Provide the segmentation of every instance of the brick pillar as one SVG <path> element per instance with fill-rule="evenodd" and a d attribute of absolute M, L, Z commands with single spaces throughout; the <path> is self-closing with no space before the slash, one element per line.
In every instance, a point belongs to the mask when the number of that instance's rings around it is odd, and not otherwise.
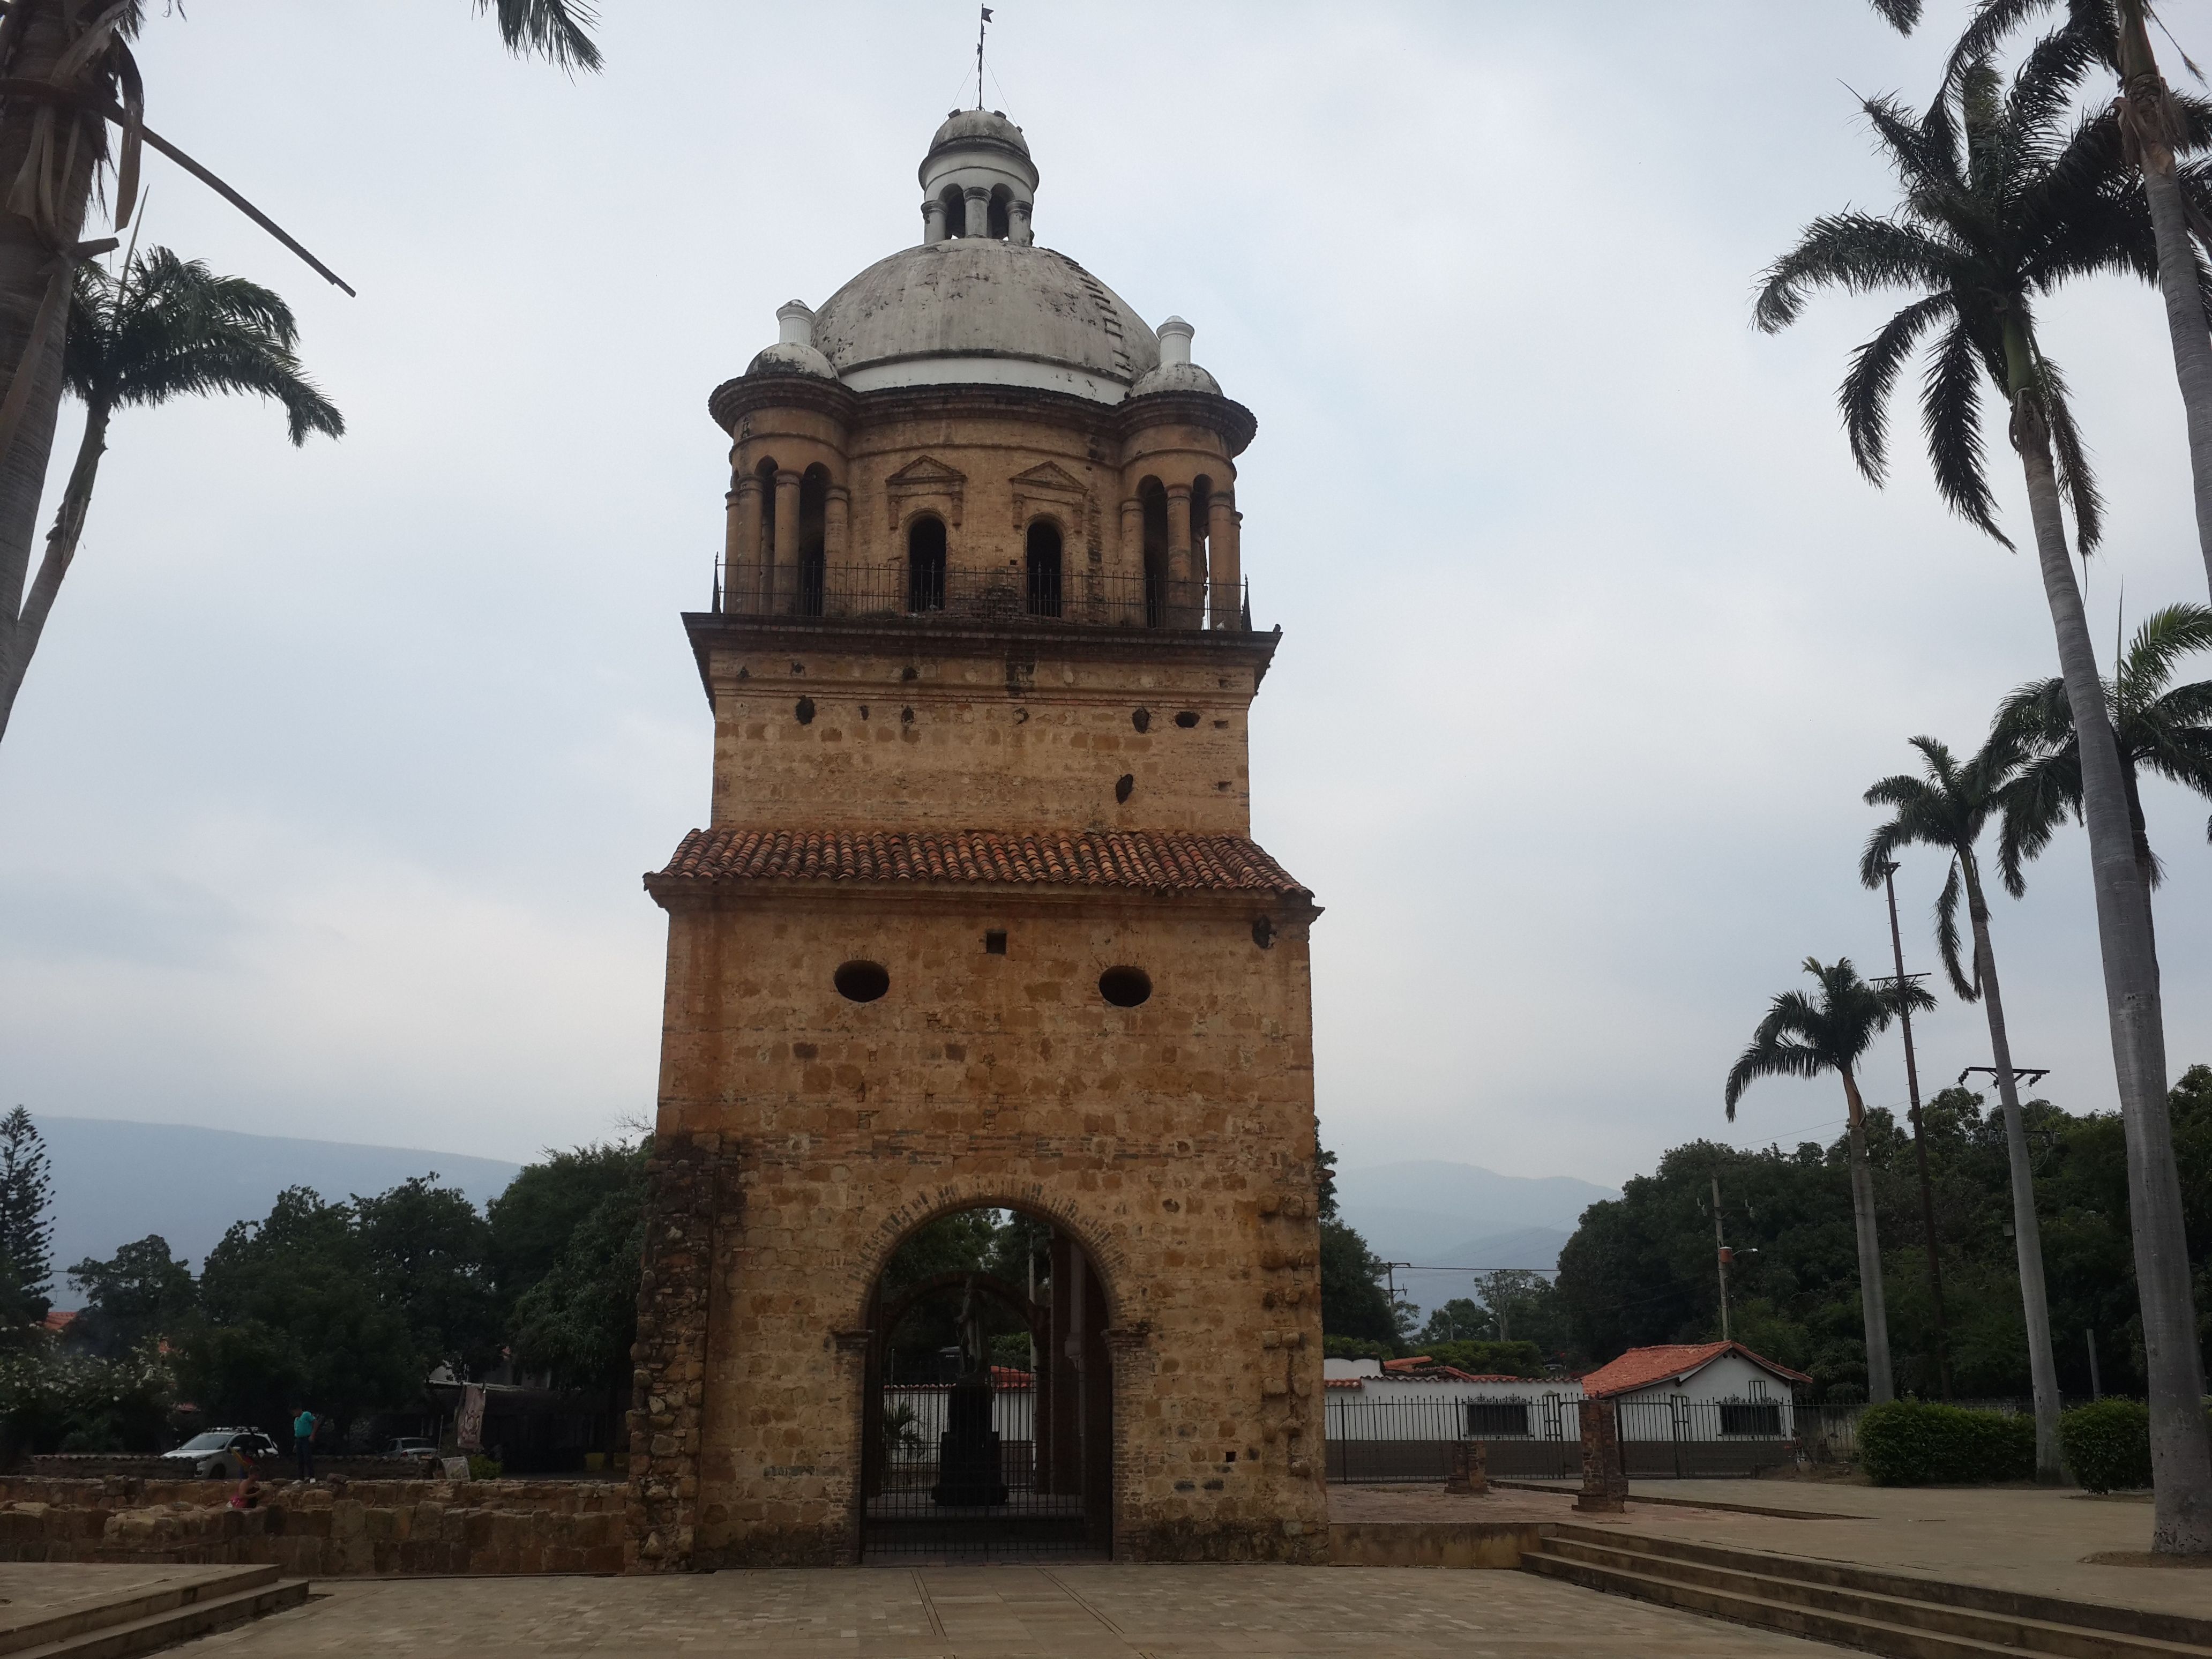
<path fill-rule="evenodd" d="M 772 602 L 763 605 L 762 611 L 773 614 L 789 614 L 796 609 L 800 585 L 798 574 L 801 474 L 783 469 L 775 473 L 773 568 L 763 587 L 772 597 Z"/>
<path fill-rule="evenodd" d="M 1079 1336 L 1082 1289 L 1079 1282 L 1083 1256 L 1065 1235 L 1054 1233 L 1051 1246 L 1052 1300 L 1049 1328 L 1052 1340 L 1052 1492 L 1072 1494 L 1081 1492 L 1080 1422 L 1082 1354 Z"/>
<path fill-rule="evenodd" d="M 1611 1400 L 1584 1400 L 1578 1406 L 1583 1466 L 1583 1486 L 1573 1507 L 1583 1512 L 1620 1513 L 1624 1510 L 1628 1489 L 1620 1446 L 1616 1402 Z"/>
<path fill-rule="evenodd" d="M 737 1201 L 735 1147 L 725 1152 L 720 1136 L 660 1135 L 647 1167 L 646 1234 L 630 1413 L 629 1495 L 626 1508 L 624 1569 L 640 1573 L 688 1571 L 692 1565 L 701 1457 L 714 1226 L 717 1211 Z"/>
<path fill-rule="evenodd" d="M 1187 483 L 1167 486 L 1168 544 L 1167 558 L 1169 592 L 1164 609 L 1171 626 L 1188 626 L 1190 617 L 1193 569 L 1190 500 L 1192 491 Z"/>
<path fill-rule="evenodd" d="M 824 502 L 823 576 L 823 615 L 828 616 L 842 614 L 836 597 L 847 592 L 842 574 L 849 562 L 850 490 L 845 484 L 830 484 Z"/>
<path fill-rule="evenodd" d="M 1241 578 L 1240 515 L 1234 510 L 1233 498 L 1218 494 L 1209 501 L 1209 541 L 1211 551 L 1211 627 L 1220 630 L 1240 628 Z"/>
<path fill-rule="evenodd" d="M 988 236 L 989 220 L 989 188 L 982 185 L 969 185 L 964 188 L 964 236 L 982 239 Z"/>
<path fill-rule="evenodd" d="M 757 475 L 748 473 L 737 476 L 731 495 L 726 547 L 725 611 L 744 613 L 757 610 L 763 535 L 763 483 Z"/>

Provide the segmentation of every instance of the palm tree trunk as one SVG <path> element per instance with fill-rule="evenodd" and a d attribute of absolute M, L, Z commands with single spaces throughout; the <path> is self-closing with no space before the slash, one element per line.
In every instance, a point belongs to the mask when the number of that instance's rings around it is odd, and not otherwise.
<path fill-rule="evenodd" d="M 2141 167 L 2158 253 L 2160 281 L 2188 430 L 2196 515 L 2209 586 L 2212 586 L 2212 339 L 2198 286 L 2187 210 L 2179 182 L 2171 137 L 2171 104 L 2148 37 L 2143 0 L 2120 0 L 2120 76 L 2124 92 L 2122 130 Z"/>
<path fill-rule="evenodd" d="M 2170 1125 L 2159 975 L 2150 933 L 2148 895 L 2135 858 L 2118 750 L 2107 715 L 2087 623 L 2067 545 L 2049 431 L 2024 327 L 2015 319 L 2006 328 L 2014 446 L 2021 455 L 2041 570 L 2075 730 L 2118 1089 L 2125 1127 L 2133 1248 L 2146 1352 L 2155 1498 L 2153 1547 L 2162 1553 L 2212 1553 L 2212 1436 L 2208 1436 L 2180 1190 Z"/>
<path fill-rule="evenodd" d="M 1853 1074 L 1846 1068 L 1840 1073 L 1847 1097 L 1849 1166 L 1859 1268 L 1870 1402 L 1881 1403 L 1894 1399 L 1893 1376 L 1887 1333 L 1884 1286 L 1872 1182 L 1863 1133 L 1863 1104 Z"/>
<path fill-rule="evenodd" d="M 21 686 L 61 585 L 75 556 L 96 480 L 112 411 L 102 404 L 88 409 L 85 428 L 73 468 L 38 571 L 4 651 L 0 651 L 0 738 L 4 737 Z"/>
<path fill-rule="evenodd" d="M 0 459 L 0 667 L 17 680 L 29 653 L 17 648 L 40 502 L 62 394 L 63 326 L 34 326 L 57 275 L 58 249 L 73 248 L 79 240 L 103 139 L 100 118 L 71 112 L 64 106 L 13 95 L 0 104 L 0 398 L 28 359 L 27 398 Z M 58 0 L 21 0 L 10 8 L 3 33 L 10 48 L 0 71 L 12 80 L 49 81 L 70 38 L 69 21 Z M 94 77 L 85 72 L 75 82 L 90 88 Z M 12 210 L 17 205 L 32 206 L 33 218 Z M 16 196 L 18 184 L 27 184 L 28 198 Z"/>
<path fill-rule="evenodd" d="M 1963 851 L 1960 859 L 1966 886 L 1978 977 L 1981 988 L 2005 1123 L 2014 1212 L 2016 1255 L 2028 1346 L 2036 1427 L 2038 1479 L 2055 1483 L 2062 1475 L 2057 1434 L 2060 1407 L 2033 1176 L 1989 926 L 1989 915 L 1975 860 Z"/>
<path fill-rule="evenodd" d="M 2155 958 L 2154 902 L 2148 898 L 2157 884 L 2156 868 L 2148 838 L 2147 825 L 2142 807 L 2136 761 L 2131 757 L 2123 756 L 2121 768 L 2127 803 L 2134 854 L 2146 895 L 2147 924 L 2149 927 L 2153 954 Z"/>

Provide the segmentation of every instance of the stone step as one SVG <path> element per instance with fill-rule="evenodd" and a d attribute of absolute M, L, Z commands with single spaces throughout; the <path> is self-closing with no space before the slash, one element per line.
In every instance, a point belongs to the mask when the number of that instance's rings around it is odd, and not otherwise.
<path fill-rule="evenodd" d="M 86 1632 L 153 1616 L 212 1597 L 261 1588 L 276 1582 L 280 1571 L 275 1565 L 247 1565 L 185 1582 L 168 1581 L 148 1584 L 100 1601 L 70 1607 L 0 1626 L 0 1656 L 15 1656 Z"/>
<path fill-rule="evenodd" d="M 2128 1607 L 2084 1602 L 1978 1584 L 1959 1583 L 1849 1562 L 1571 1523 L 1553 1528 L 1556 1536 L 1592 1546 L 1625 1550 L 1653 1560 L 1644 1570 L 1663 1574 L 1668 1561 L 1729 1569 L 1761 1577 L 1851 1590 L 2087 1633 L 2142 1639 L 2185 1653 L 2212 1652 L 2212 1620 Z"/>
<path fill-rule="evenodd" d="M 1878 1627 L 1906 1629 L 1962 1639 L 2001 1651 L 2059 1656 L 2063 1659 L 2186 1659 L 2209 1652 L 2204 1647 L 1962 1607 L 1939 1601 L 1832 1586 L 1795 1577 L 1767 1576 L 1572 1539 L 1546 1540 L 1545 1553 L 1595 1569 L 1686 1585 L 1762 1602 L 1799 1607 Z"/>
<path fill-rule="evenodd" d="M 240 1589 L 227 1579 L 215 1583 L 213 1593 L 204 1593 L 146 1614 L 111 1620 L 15 1651 L 14 1659 L 127 1659 L 301 1604 L 308 1598 L 308 1580 L 276 1578 L 275 1568 L 268 1568 L 264 1580 Z M 111 1614 L 125 1610 L 139 1598 L 125 1597 L 87 1612 Z"/>

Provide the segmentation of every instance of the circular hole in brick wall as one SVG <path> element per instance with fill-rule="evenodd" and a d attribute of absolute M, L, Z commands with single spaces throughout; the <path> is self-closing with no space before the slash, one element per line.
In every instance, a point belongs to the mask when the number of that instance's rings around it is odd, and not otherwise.
<path fill-rule="evenodd" d="M 1152 985 L 1149 977 L 1142 969 L 1130 966 L 1115 966 L 1107 969 L 1100 976 L 1099 989 L 1102 995 L 1109 1003 L 1120 1007 L 1135 1007 L 1146 1002 L 1152 993 Z"/>
<path fill-rule="evenodd" d="M 890 981 L 888 970 L 880 963 L 862 960 L 854 960 L 842 964 L 835 972 L 832 981 L 841 995 L 854 1002 L 867 1003 L 882 998 L 888 991 Z"/>
<path fill-rule="evenodd" d="M 1194 729 L 1199 723 L 1200 717 L 1195 711 L 1185 710 L 1177 714 L 1175 717 L 1175 723 L 1180 729 Z"/>

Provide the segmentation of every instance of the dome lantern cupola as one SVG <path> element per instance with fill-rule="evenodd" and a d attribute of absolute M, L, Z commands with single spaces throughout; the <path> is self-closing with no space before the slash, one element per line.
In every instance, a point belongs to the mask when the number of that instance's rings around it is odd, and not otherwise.
<path fill-rule="evenodd" d="M 919 169 L 926 244 L 960 238 L 988 238 L 1024 246 L 1032 243 L 1031 211 L 1038 174 L 1020 129 L 1000 112 L 979 109 L 952 112 L 937 131 Z"/>

